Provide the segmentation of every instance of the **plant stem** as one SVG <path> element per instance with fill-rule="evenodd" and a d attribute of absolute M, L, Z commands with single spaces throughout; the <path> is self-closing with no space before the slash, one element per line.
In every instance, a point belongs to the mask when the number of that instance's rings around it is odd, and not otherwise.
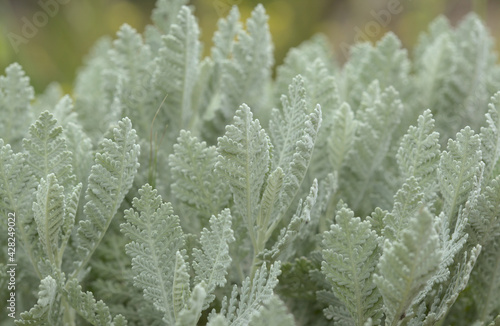
<path fill-rule="evenodd" d="M 64 296 L 62 298 L 62 305 L 64 308 L 64 314 L 63 318 L 64 322 L 64 325 L 75 326 L 75 311 L 68 303 L 68 302 Z"/>

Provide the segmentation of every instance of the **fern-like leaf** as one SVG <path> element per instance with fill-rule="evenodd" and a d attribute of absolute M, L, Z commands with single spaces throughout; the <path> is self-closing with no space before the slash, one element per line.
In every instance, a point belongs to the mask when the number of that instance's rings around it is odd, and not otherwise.
<path fill-rule="evenodd" d="M 456 140 L 449 140 L 447 150 L 441 155 L 438 172 L 438 178 L 440 189 L 444 198 L 444 207 L 443 209 L 446 214 L 451 225 L 453 225 L 460 207 L 464 205 L 474 185 L 474 180 L 479 178 L 482 170 L 482 161 L 481 144 L 479 135 L 475 135 L 473 131 L 468 126 L 457 134 Z"/>
<path fill-rule="evenodd" d="M 452 77 L 457 69 L 458 62 L 456 54 L 458 52 L 454 43 L 447 20 L 438 18 L 431 25 L 430 30 L 430 34 L 422 37 L 417 49 L 420 56 L 416 58 L 417 73 L 416 82 L 421 93 L 416 99 L 419 107 L 430 108 L 435 109 L 438 129 L 448 137 L 456 124 L 456 119 L 451 118 L 453 112 L 460 103 L 462 96 L 460 96 L 461 88 L 460 82 Z M 426 42 L 427 46 L 423 46 Z"/>
<path fill-rule="evenodd" d="M 61 238 L 59 248 L 59 256 L 57 260 L 60 263 L 62 263 L 62 258 L 66 247 L 72 234 L 75 224 L 76 218 L 78 211 L 80 201 L 82 186 L 82 182 L 73 187 L 70 192 L 65 195 L 65 202 L 64 204 L 65 212 L 63 224 L 61 226 Z"/>
<path fill-rule="evenodd" d="M 229 209 L 224 209 L 217 217 L 213 215 L 210 219 L 210 230 L 204 228 L 201 233 L 200 241 L 203 249 L 193 249 L 193 254 L 195 261 L 193 265 L 196 274 L 195 279 L 196 283 L 204 282 L 206 294 L 205 309 L 215 298 L 214 291 L 216 287 L 221 287 L 225 285 L 226 281 L 227 270 L 232 261 L 229 255 L 229 243 L 235 241 L 231 227 L 231 215 Z"/>
<path fill-rule="evenodd" d="M 232 191 L 235 204 L 236 212 L 246 225 L 253 243 L 255 244 L 255 232 L 254 227 L 258 212 L 260 197 L 265 177 L 268 172 L 270 163 L 270 150 L 271 146 L 269 138 L 263 128 L 262 129 L 258 120 L 253 120 L 250 108 L 246 105 L 242 105 L 235 115 L 233 125 L 226 126 L 226 134 L 218 139 L 218 148 L 219 156 L 216 166 L 228 181 Z"/>
<path fill-rule="evenodd" d="M 40 281 L 37 304 L 28 311 L 20 314 L 20 319 L 16 320 L 14 324 L 19 325 L 56 326 L 61 325 L 62 316 L 60 312 L 60 298 L 58 294 L 58 289 L 56 280 L 49 275 Z"/>
<path fill-rule="evenodd" d="M 278 260 L 285 261 L 289 258 L 294 255 L 296 248 L 292 244 L 299 234 L 303 226 L 311 220 L 311 211 L 316 202 L 318 193 L 318 184 L 316 178 L 310 188 L 310 192 L 304 201 L 300 200 L 299 201 L 296 212 L 291 219 L 288 225 L 280 230 L 280 234 L 271 249 L 259 248 L 259 259 L 264 260 L 272 260 L 270 261 Z M 280 220 L 274 220 L 274 223 L 267 228 L 265 234 L 263 243 L 265 243 L 271 236 L 278 224 Z"/>
<path fill-rule="evenodd" d="M 317 58 L 307 65 L 307 68 L 303 76 L 306 82 L 305 84 L 307 95 L 309 101 L 308 106 L 313 107 L 319 103 L 325 116 L 325 124 L 327 120 L 333 121 L 326 118 L 326 116 L 330 117 L 333 112 L 337 110 L 341 103 L 339 96 L 338 83 L 331 71 L 335 69 L 331 65 L 334 61 L 323 61 Z"/>
<path fill-rule="evenodd" d="M 341 98 L 349 103 L 354 110 L 359 107 L 364 92 L 374 80 L 378 80 L 381 90 L 393 85 L 401 96 L 406 95 L 409 78 L 410 63 L 406 49 L 402 49 L 402 45 L 399 39 L 392 33 L 388 33 L 373 47 L 365 43 L 358 44 L 351 48 L 350 58 L 344 68 L 344 79 L 340 88 Z"/>
<path fill-rule="evenodd" d="M 304 79 L 299 75 L 294 78 L 288 89 L 288 96 L 282 95 L 281 100 L 282 106 L 282 110 L 277 109 L 273 109 L 271 121 L 269 122 L 270 128 L 270 134 L 274 147 L 274 166 L 287 169 L 291 162 L 296 149 L 295 147 L 297 142 L 301 136 L 303 127 L 308 113 L 306 93 L 304 86 Z"/>
<path fill-rule="evenodd" d="M 279 206 L 282 214 L 286 212 L 299 191 L 306 174 L 311 161 L 314 148 L 319 129 L 320 129 L 322 118 L 322 112 L 320 106 L 318 105 L 311 114 L 308 115 L 304 124 L 303 134 L 296 144 L 296 151 L 293 155 L 293 157 L 288 169 L 286 170 L 283 188 L 283 192 L 281 193 Z"/>
<path fill-rule="evenodd" d="M 21 153 L 14 153 L 10 145 L 4 144 L 4 140 L 0 139 L 0 211 L 4 216 L 9 213 L 16 212 L 21 216 L 28 216 L 27 211 L 32 209 L 30 204 L 32 193 L 35 189 L 35 185 L 32 179 L 30 169 L 25 163 L 25 156 Z"/>
<path fill-rule="evenodd" d="M 374 276 L 374 281 L 383 297 L 386 317 L 386 325 L 397 325 L 399 321 L 409 315 L 413 306 L 419 302 L 430 288 L 429 281 L 438 270 L 443 253 L 440 247 L 439 238 L 436 232 L 432 215 L 423 208 L 410 219 L 407 229 L 402 232 L 401 240 L 393 241 L 385 240 L 383 252 L 378 264 L 378 270 Z"/>
<path fill-rule="evenodd" d="M 51 113 L 46 111 L 41 114 L 39 118 L 30 128 L 30 137 L 24 139 L 23 146 L 28 154 L 27 159 L 27 163 L 31 169 L 36 179 L 46 178 L 52 172 L 63 187 L 73 183 L 74 177 L 71 164 L 72 162 L 71 152 L 67 150 L 66 140 L 63 135 L 63 128 L 57 125 L 57 121 Z"/>
<path fill-rule="evenodd" d="M 500 235 L 500 225 L 499 221 L 500 217 L 500 175 L 490 181 L 482 191 L 477 200 L 476 211 L 472 215 L 469 222 L 475 238 L 474 241 L 484 246 L 492 241 L 498 242 L 496 241 Z"/>
<path fill-rule="evenodd" d="M 312 155 L 316 139 L 321 123 L 321 110 L 318 105 L 312 114 L 307 114 L 309 110 L 306 106 L 307 102 L 305 94 L 304 81 L 302 77 L 297 76 L 292 82 L 289 88 L 289 96 L 283 96 L 282 100 L 283 112 L 276 109 L 273 110 L 270 126 L 271 134 L 274 146 L 274 166 L 282 168 L 285 176 L 284 181 L 283 190 L 280 195 L 279 202 L 279 212 L 282 216 L 287 210 L 298 192 L 302 182 L 306 174 Z"/>
<path fill-rule="evenodd" d="M 256 221 L 256 225 L 258 229 L 258 237 L 260 237 L 266 233 L 271 227 L 279 221 L 276 217 L 272 219 L 275 205 L 279 199 L 279 196 L 282 190 L 283 183 L 284 179 L 284 174 L 282 169 L 279 167 L 269 175 L 265 189 L 263 193 L 262 198 L 260 205 L 260 209 L 258 217 Z M 258 239 L 257 243 L 264 245 L 267 239 Z"/>
<path fill-rule="evenodd" d="M 0 139 L 0 214 L 7 216 L 10 214 L 15 214 L 17 226 L 17 233 L 21 244 L 29 259 L 34 267 L 37 274 L 41 277 L 37 267 L 38 258 L 41 254 L 39 250 L 37 234 L 36 223 L 33 218 L 32 204 L 35 199 L 34 197 L 37 185 L 30 169 L 25 162 L 26 156 L 22 153 L 14 153 L 9 144 L 5 145 L 2 139 Z M 7 217 L 0 220 L 0 229 L 7 230 Z"/>
<path fill-rule="evenodd" d="M 352 152 L 354 142 L 358 123 L 354 118 L 354 115 L 349 105 L 344 102 L 338 110 L 333 115 L 330 132 L 331 132 L 328 138 L 328 157 L 331 170 L 335 171 L 339 171 L 346 161 L 350 152 Z"/>
<path fill-rule="evenodd" d="M 224 316 L 217 314 L 218 315 L 213 315 L 215 316 L 208 321 L 207 326 L 229 326 L 229 322 L 228 321 Z"/>
<path fill-rule="evenodd" d="M 267 22 L 268 18 L 262 5 L 258 5 L 253 11 L 251 17 L 246 21 L 247 32 L 240 28 L 237 39 L 239 40 L 233 46 L 232 60 L 227 60 L 224 65 L 221 83 L 221 108 L 225 117 L 230 117 L 233 113 L 242 103 L 246 103 L 259 113 L 263 105 L 266 93 L 265 87 L 269 83 L 271 75 L 271 68 L 273 61 L 271 38 Z"/>
<path fill-rule="evenodd" d="M 353 213 L 350 209 L 343 207 L 338 212 L 330 231 L 323 233 L 323 257 L 322 270 L 332 287 L 335 294 L 345 305 L 349 311 L 356 325 L 362 325 L 370 318 L 379 321 L 381 317 L 382 299 L 372 280 L 372 276 L 378 261 L 380 253 L 378 247 L 378 236 L 371 228 L 370 222 L 355 218 Z"/>
<path fill-rule="evenodd" d="M 241 25 L 239 21 L 240 15 L 237 7 L 234 6 L 226 18 L 222 18 L 217 22 L 218 30 L 214 33 L 213 40 L 214 45 L 211 50 L 211 55 L 213 59 L 216 64 L 222 64 L 225 60 L 229 58 L 233 50 L 235 37 L 240 33 Z"/>
<path fill-rule="evenodd" d="M 286 306 L 282 300 L 277 296 L 272 296 L 263 306 L 258 313 L 253 315 L 250 321 L 249 326 L 273 325 L 278 326 L 295 326 L 294 316 L 288 311 Z"/>
<path fill-rule="evenodd" d="M 481 143 L 482 157 L 485 164 L 485 177 L 488 178 L 493 174 L 497 167 L 500 159 L 500 92 L 497 92 L 491 99 L 488 112 L 486 116 L 487 127 L 481 127 Z"/>
<path fill-rule="evenodd" d="M 91 291 L 83 292 L 81 286 L 75 278 L 67 282 L 65 289 L 65 295 L 72 308 L 75 309 L 77 313 L 94 326 L 112 326 L 127 325 L 125 318 L 123 316 L 119 315 L 113 318 L 107 305 L 102 300 L 96 301 Z"/>
<path fill-rule="evenodd" d="M 189 265 L 185 261 L 183 256 L 178 250 L 175 257 L 175 264 L 172 285 L 172 295 L 173 311 L 175 320 L 177 320 L 179 313 L 187 307 L 189 297 L 191 296 L 190 284 Z M 164 321 L 168 323 L 168 319 L 166 317 Z"/>
<path fill-rule="evenodd" d="M 331 93 L 322 93 L 321 89 L 325 90 L 332 86 L 325 82 L 325 77 L 334 78 L 330 75 L 337 69 L 334 65 L 333 54 L 328 43 L 326 35 L 317 34 L 311 39 L 304 42 L 297 47 L 290 49 L 286 56 L 282 65 L 277 68 L 276 87 L 275 95 L 277 100 L 287 92 L 292 79 L 298 75 L 302 75 L 307 80 L 306 87 L 309 95 L 313 100 L 313 104 L 319 103 L 325 109 L 326 102 L 322 102 L 320 98 L 327 98 L 335 95 L 335 92 Z M 315 83 L 320 80 L 324 83 Z M 313 78 L 317 80 L 309 80 Z"/>
<path fill-rule="evenodd" d="M 75 276 L 87 263 L 103 237 L 126 194 L 131 187 L 138 167 L 139 145 L 136 144 L 137 137 L 129 119 L 125 117 L 113 131 L 113 139 L 106 139 L 101 143 L 101 152 L 96 154 L 95 163 L 92 167 L 85 198 L 87 202 L 83 208 L 87 219 L 80 221 L 78 232 L 80 260 L 74 274 Z"/>
<path fill-rule="evenodd" d="M 188 0 L 159 0 L 156 2 L 156 6 L 152 13 L 152 19 L 156 26 L 162 33 L 166 34 L 170 31 L 171 25 L 177 22 L 177 13 L 181 10 L 182 6 L 187 5 Z"/>
<path fill-rule="evenodd" d="M 57 264 L 56 257 L 58 257 L 59 242 L 62 234 L 62 228 L 65 216 L 65 207 L 64 188 L 58 184 L 57 179 L 54 174 L 49 174 L 46 180 L 42 178 L 38 187 L 36 196 L 36 200 L 33 204 L 34 217 L 41 243 L 46 255 L 52 263 Z"/>
<path fill-rule="evenodd" d="M 448 19 L 444 16 L 440 15 L 429 24 L 428 31 L 427 33 L 422 33 L 419 37 L 419 41 L 415 48 L 414 54 L 418 61 L 422 56 L 426 49 L 430 47 L 432 43 L 436 43 L 436 40 L 440 37 L 445 34 L 450 34 L 452 31 L 452 27 Z"/>
<path fill-rule="evenodd" d="M 170 325 L 175 324 L 173 293 L 173 282 L 176 269 L 172 263 L 176 261 L 177 252 L 184 254 L 182 250 L 185 242 L 183 233 L 179 223 L 179 217 L 173 214 L 171 203 L 163 203 L 161 198 L 151 186 L 145 184 L 139 192 L 141 198 L 134 198 L 133 204 L 138 213 L 131 209 L 125 212 L 126 223 L 121 224 L 121 230 L 132 242 L 126 245 L 126 252 L 132 259 L 132 270 L 134 274 L 134 285 L 143 290 L 144 298 L 153 304 L 155 308 L 164 314 L 163 320 Z M 178 260 L 179 265 L 177 269 L 182 267 L 182 262 Z"/>
<path fill-rule="evenodd" d="M 159 104 L 165 97 L 165 113 L 171 136 L 175 137 L 178 133 L 180 129 L 189 127 L 192 119 L 198 115 L 193 112 L 192 98 L 194 89 L 199 71 L 199 64 L 201 49 L 199 39 L 199 29 L 196 20 L 191 11 L 188 7 L 183 6 L 180 10 L 177 19 L 177 23 L 172 25 L 169 34 L 163 37 L 163 44 L 159 51 L 156 63 L 157 67 L 153 75 L 153 83 L 156 93 L 156 98 Z"/>
<path fill-rule="evenodd" d="M 75 111 L 74 112 L 73 101 L 69 95 L 65 95 L 52 107 L 48 108 L 54 116 L 58 123 L 66 130 L 68 123 L 72 122 L 73 123 L 77 123 L 77 115 Z"/>
<path fill-rule="evenodd" d="M 190 132 L 182 130 L 177 142 L 174 146 L 174 154 L 170 154 L 169 161 L 173 182 L 171 186 L 173 195 L 185 205 L 194 208 L 199 216 L 209 216 L 217 213 L 228 201 L 229 190 L 227 184 L 219 182 L 220 177 L 215 169 L 215 165 L 217 161 L 217 151 L 215 146 L 207 146 L 205 142 L 199 142 L 196 137 L 192 137 Z M 199 184 L 204 186 L 200 189 Z"/>
<path fill-rule="evenodd" d="M 330 67 L 327 62 L 322 61 L 318 58 L 309 64 L 304 75 L 307 97 L 309 100 L 308 107 L 313 108 L 316 104 L 320 105 L 322 112 L 322 122 L 316 139 L 312 162 L 309 170 L 309 174 L 320 180 L 326 177 L 328 173 L 332 172 L 329 163 L 329 155 L 324 155 L 325 152 L 330 150 L 329 143 L 332 138 L 332 134 L 337 126 L 334 126 L 338 118 L 336 113 L 341 105 L 338 88 L 337 81 L 330 70 L 335 68 Z"/>
<path fill-rule="evenodd" d="M 72 154 L 72 163 L 73 171 L 76 177 L 77 182 L 81 182 L 85 188 L 92 164 L 92 160 L 93 156 L 88 154 L 93 153 L 93 148 L 91 140 L 82 129 L 81 125 L 71 122 L 69 122 L 64 130 L 64 135 L 67 141 L 68 149 Z"/>
<path fill-rule="evenodd" d="M 360 107 L 356 113 L 356 116 L 359 123 L 356 133 L 353 152 L 357 156 L 357 160 L 352 160 L 350 165 L 346 167 L 347 171 L 350 175 L 349 184 L 343 185 L 348 191 L 351 201 L 351 205 L 355 211 L 360 208 L 359 206 L 365 202 L 365 196 L 370 190 L 373 185 L 376 173 L 386 158 L 392 141 L 392 134 L 399 123 L 403 108 L 401 101 L 398 94 L 394 88 L 390 87 L 382 91 L 377 81 L 374 81 L 365 93 Z"/>
<path fill-rule="evenodd" d="M 457 255 L 461 252 L 464 247 L 469 236 L 466 231 L 468 220 L 473 213 L 476 206 L 479 193 L 479 185 L 475 184 L 476 188 L 472 190 L 466 203 L 464 208 L 459 210 L 459 212 L 454 224 L 450 224 L 447 215 L 442 211 L 438 218 L 438 232 L 440 237 L 442 252 L 443 252 L 439 272 L 436 273 L 434 281 L 443 281 L 449 278 L 450 272 L 449 268 L 458 259 Z"/>
<path fill-rule="evenodd" d="M 6 75 L 0 77 L 0 112 L 3 112 L 0 116 L 0 136 L 5 142 L 10 144 L 18 151 L 18 146 L 25 133 L 26 128 L 32 120 L 30 109 L 30 102 L 34 97 L 34 91 L 29 83 L 29 79 L 19 64 L 15 63 L 7 67 L 5 71 Z"/>
<path fill-rule="evenodd" d="M 335 306 L 331 305 L 325 309 L 323 311 L 327 319 L 331 319 L 334 321 L 335 325 L 344 326 L 351 326 L 355 323 L 346 307 L 340 304 Z"/>
<path fill-rule="evenodd" d="M 211 58 L 206 58 L 201 65 L 201 77 L 206 75 L 208 80 L 204 86 L 204 91 L 199 100 L 199 109 L 200 115 L 203 111 L 203 124 L 201 133 L 207 141 L 215 140 L 223 131 L 222 126 L 226 125 L 237 106 L 225 111 L 222 110 L 221 101 L 225 90 L 222 83 L 222 78 L 226 73 L 227 67 L 233 55 L 233 51 L 237 35 L 241 33 L 242 27 L 239 21 L 240 17 L 239 11 L 237 6 L 233 6 L 229 14 L 226 18 L 220 18 L 218 22 L 218 30 L 214 33 L 213 40 L 213 46 L 211 50 Z M 247 103 L 249 102 L 241 101 Z"/>
<path fill-rule="evenodd" d="M 410 177 L 397 192 L 394 197 L 394 204 L 392 212 L 383 216 L 383 223 L 384 227 L 383 232 L 384 237 L 392 241 L 399 239 L 403 230 L 407 228 L 409 222 L 412 216 L 414 216 L 423 204 L 424 200 L 424 194 L 422 191 L 416 178 Z"/>
<path fill-rule="evenodd" d="M 422 92 L 416 102 L 421 107 L 431 107 L 436 113 L 436 122 L 442 136 L 446 139 L 453 136 L 459 129 L 466 125 L 476 128 L 482 123 L 481 119 L 487 106 L 488 97 L 492 95 L 490 88 L 496 92 L 498 87 L 491 87 L 491 82 L 494 78 L 494 69 L 488 68 L 494 65 L 496 58 L 492 50 L 493 44 L 492 39 L 479 17 L 474 14 L 466 16 L 456 29 L 452 30 L 448 21 L 440 16 L 431 26 L 429 34 L 422 38 L 422 42 L 417 48 L 417 86 Z"/>
<path fill-rule="evenodd" d="M 188 326 L 197 325 L 201 315 L 206 299 L 206 295 L 205 288 L 204 284 L 197 284 L 194 288 L 186 308 L 179 312 L 179 316 L 176 322 L 176 326 Z"/>
<path fill-rule="evenodd" d="M 463 259 L 456 264 L 454 273 L 446 288 L 439 287 L 439 291 L 435 297 L 434 301 L 423 322 L 419 321 L 416 325 L 420 325 L 429 326 L 436 325 L 440 320 L 444 319 L 446 315 L 453 306 L 459 295 L 469 284 L 469 278 L 474 268 L 481 251 L 481 246 L 477 245 L 469 251 L 464 252 Z M 424 306 L 425 301 L 421 306 Z M 483 297 L 479 300 L 482 301 Z M 454 315 L 451 312 L 450 315 Z"/>
<path fill-rule="evenodd" d="M 407 133 L 402 139 L 397 155 L 398 164 L 402 175 L 404 179 L 414 177 L 425 194 L 431 194 L 435 190 L 436 182 L 436 172 L 440 155 L 439 134 L 434 129 L 434 120 L 430 110 L 426 110 L 423 114 L 418 117 L 418 125 L 410 127 Z"/>
<path fill-rule="evenodd" d="M 159 104 L 153 95 L 152 91 L 152 78 L 156 63 L 153 58 L 150 47 L 144 44 L 142 37 L 135 29 L 125 23 L 117 33 L 117 38 L 113 43 L 113 48 L 108 51 L 108 56 L 110 60 L 110 66 L 104 71 L 109 90 L 110 98 L 118 105 L 123 116 L 127 116 L 132 120 L 139 136 L 144 138 L 149 137 L 151 122 Z"/>
<path fill-rule="evenodd" d="M 248 277 L 244 280 L 239 291 L 235 285 L 228 303 L 226 296 L 223 301 L 220 315 L 224 316 L 228 324 L 232 326 L 245 326 L 249 325 L 252 316 L 258 313 L 261 308 L 266 302 L 272 298 L 274 289 L 278 282 L 277 278 L 280 273 L 280 263 L 277 262 L 270 266 L 269 274 L 265 263 L 259 269 L 251 281 Z M 217 316 L 213 312 L 209 317 L 209 321 Z"/>
<path fill-rule="evenodd" d="M 477 320 L 485 323 L 490 322 L 492 316 L 500 307 L 500 299 L 497 294 L 500 290 L 500 254 L 499 245 L 496 243 L 492 243 L 482 250 L 478 260 L 476 268 L 472 272 L 472 285 L 471 289 L 476 306 L 478 310 L 477 315 Z"/>
<path fill-rule="evenodd" d="M 489 67 L 495 66 L 497 57 L 493 50 L 494 46 L 494 41 L 487 28 L 479 16 L 472 12 L 466 16 L 457 27 L 455 31 L 455 43 L 457 47 L 457 53 L 462 54 L 457 56 L 459 60 L 457 69 L 453 75 L 460 83 L 464 91 L 464 95 L 461 103 L 464 120 L 469 125 L 476 129 L 482 122 L 482 118 L 486 111 L 489 98 L 494 94 L 489 93 L 488 87 L 494 70 Z M 499 89 L 494 89 L 495 93 Z"/>

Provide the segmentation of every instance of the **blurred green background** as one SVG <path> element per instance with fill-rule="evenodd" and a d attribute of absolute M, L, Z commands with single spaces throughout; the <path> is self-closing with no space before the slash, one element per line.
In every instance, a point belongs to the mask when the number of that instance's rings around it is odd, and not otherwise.
<path fill-rule="evenodd" d="M 270 17 L 270 27 L 274 42 L 276 64 L 281 63 L 289 48 L 297 45 L 317 32 L 324 32 L 330 39 L 339 62 L 345 61 L 345 47 L 354 43 L 355 38 L 364 37 L 374 42 L 390 30 L 395 32 L 407 48 L 411 49 L 419 35 L 438 14 L 445 14 L 454 25 L 472 9 L 482 16 L 496 40 L 496 45 L 499 50 L 500 28 L 500 0 L 328 0 L 191 0 L 201 27 L 205 53 L 209 50 L 217 19 L 227 14 L 232 5 L 239 5 L 243 20 L 247 18 L 256 4 L 263 3 Z M 103 35 L 114 35 L 121 25 L 125 22 L 142 32 L 145 25 L 150 24 L 150 14 L 155 4 L 155 0 L 36 0 L 29 1 L 12 0 L 0 0 L 0 76 L 11 62 L 19 62 L 24 68 L 37 92 L 41 92 L 52 81 L 60 82 L 66 92 L 70 92 L 73 80 L 86 55 L 96 40 Z M 42 5 L 51 2 L 58 4 L 58 8 L 51 7 L 53 17 L 41 15 Z M 40 27 L 34 25 L 34 30 L 27 30 L 33 35 L 23 38 L 23 33 L 35 19 Z"/>

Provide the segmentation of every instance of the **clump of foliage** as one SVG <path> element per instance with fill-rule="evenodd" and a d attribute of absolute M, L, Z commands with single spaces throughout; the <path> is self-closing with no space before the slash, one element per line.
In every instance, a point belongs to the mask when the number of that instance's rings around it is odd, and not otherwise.
<path fill-rule="evenodd" d="M 320 35 L 290 51 L 272 79 L 273 48 L 264 7 L 259 5 L 242 25 L 237 7 L 219 21 L 210 55 L 202 58 L 197 21 L 186 0 L 159 0 L 153 15 L 154 24 L 141 34 L 125 24 L 114 39 L 100 40 L 75 80 L 74 96 L 63 95 L 56 83 L 36 97 L 20 65 L 12 64 L 0 78 L 0 278 L 0 288 L 7 289 L 7 216 L 16 216 L 16 325 L 391 325 L 497 325 L 500 320 L 500 70 L 491 38 L 480 19 L 471 13 L 454 29 L 445 18 L 438 18 L 421 37 L 411 59 L 396 36 L 390 33 L 375 44 L 355 44 L 344 67 L 338 66 L 326 40 Z M 5 309 L 0 314 L 1 323 L 14 322 Z M 0 299 L 6 303 L 8 291 L 0 291 Z"/>

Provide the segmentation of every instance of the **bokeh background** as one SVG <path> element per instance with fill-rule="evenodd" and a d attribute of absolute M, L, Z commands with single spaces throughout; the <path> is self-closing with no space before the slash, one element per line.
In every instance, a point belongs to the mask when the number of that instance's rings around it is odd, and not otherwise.
<path fill-rule="evenodd" d="M 360 37 L 376 42 L 387 31 L 393 31 L 410 50 L 431 21 L 440 14 L 447 16 L 454 25 L 470 11 L 476 11 L 485 21 L 496 41 L 496 47 L 500 50 L 500 0 L 304 0 L 191 0 L 190 4 L 194 6 L 201 28 L 205 55 L 211 46 L 211 40 L 218 18 L 227 14 L 232 5 L 239 5 L 243 20 L 247 18 L 256 4 L 263 3 L 270 17 L 270 27 L 275 47 L 275 59 L 277 64 L 281 63 L 288 50 L 319 32 L 325 33 L 331 40 L 337 59 L 341 62 L 346 60 L 344 49 Z M 37 92 L 42 92 L 50 82 L 55 81 L 61 84 L 66 92 L 70 93 L 73 80 L 86 55 L 97 39 L 105 35 L 113 36 L 123 23 L 127 23 L 142 32 L 147 24 L 151 23 L 150 14 L 155 5 L 156 0 L 0 0 L 0 75 L 4 75 L 4 68 L 13 62 L 19 62 L 24 68 Z M 42 15 L 36 16 L 42 9 L 41 4 L 54 1 L 60 5 L 44 23 Z M 33 37 L 21 39 L 26 22 L 34 19 L 41 19 Z M 399 13 L 379 16 L 390 8 Z M 12 40 L 19 41 L 17 51 L 12 45 Z M 382 17 L 382 23 L 378 22 L 376 16 Z"/>

